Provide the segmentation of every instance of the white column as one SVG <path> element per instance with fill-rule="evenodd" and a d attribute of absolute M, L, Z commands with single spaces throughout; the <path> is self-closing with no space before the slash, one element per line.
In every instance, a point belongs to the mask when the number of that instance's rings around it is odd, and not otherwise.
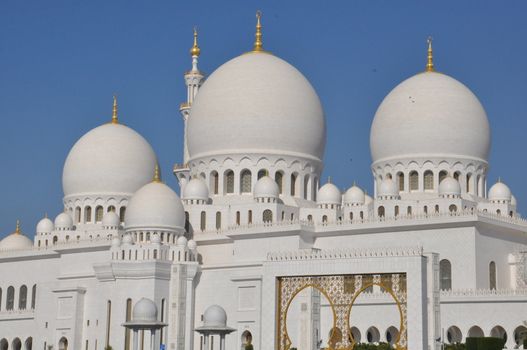
<path fill-rule="evenodd" d="M 137 329 L 133 329 L 133 350 L 139 350 L 138 345 L 138 331 Z"/>
<path fill-rule="evenodd" d="M 206 333 L 204 335 L 204 346 L 203 350 L 209 350 L 209 335 L 210 334 Z"/>
<path fill-rule="evenodd" d="M 220 350 L 225 350 L 225 334 L 220 334 Z"/>
<path fill-rule="evenodd" d="M 150 332 L 150 350 L 155 350 L 160 348 L 158 346 L 156 349 L 155 344 L 155 333 L 156 333 L 155 329 L 151 329 Z"/>

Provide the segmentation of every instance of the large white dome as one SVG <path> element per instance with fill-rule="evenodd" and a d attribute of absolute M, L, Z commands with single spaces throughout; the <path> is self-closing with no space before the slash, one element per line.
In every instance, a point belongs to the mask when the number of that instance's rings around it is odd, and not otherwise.
<path fill-rule="evenodd" d="M 71 150 L 65 162 L 63 173 L 63 188 L 65 196 L 91 194 L 131 194 L 152 180 L 154 168 L 157 162 L 155 153 L 147 141 L 140 135 L 130 128 L 121 124 L 108 123 L 91 130 L 78 140 Z"/>
<path fill-rule="evenodd" d="M 261 153 L 298 156 L 321 161 L 323 156 L 325 144 L 325 118 L 320 101 L 314 89 L 305 77 L 294 67 L 285 61 L 271 54 L 265 53 L 248 53 L 232 59 L 220 67 L 208 78 L 199 91 L 193 104 L 188 126 L 189 153 L 191 159 L 218 154 Z"/>
<path fill-rule="evenodd" d="M 377 110 L 371 129 L 370 138 L 370 148 L 373 162 L 420 157 L 448 157 L 473 159 L 486 162 L 489 153 L 491 138 L 489 125 L 486 113 L 476 96 L 464 85 L 458 81 L 446 75 L 435 72 L 424 72 L 416 75 L 404 81 L 392 90 L 385 98 Z"/>

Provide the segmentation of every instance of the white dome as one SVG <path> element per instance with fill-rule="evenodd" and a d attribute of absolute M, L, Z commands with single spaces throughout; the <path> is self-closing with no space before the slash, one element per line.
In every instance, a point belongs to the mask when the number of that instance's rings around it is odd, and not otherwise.
<path fill-rule="evenodd" d="M 489 190 L 488 195 L 489 200 L 494 201 L 511 201 L 512 195 L 511 191 L 508 186 L 500 181 L 499 181 L 493 185 Z"/>
<path fill-rule="evenodd" d="M 179 247 L 186 247 L 187 245 L 187 240 L 185 236 L 181 236 L 177 238 L 176 245 Z"/>
<path fill-rule="evenodd" d="M 197 249 L 197 244 L 195 240 L 189 240 L 187 245 L 189 249 L 193 251 Z"/>
<path fill-rule="evenodd" d="M 279 195 L 279 189 L 278 185 L 275 180 L 274 180 L 268 176 L 262 176 L 256 183 L 253 190 L 255 198 L 277 198 Z"/>
<path fill-rule="evenodd" d="M 54 225 L 52 221 L 46 216 L 45 218 L 41 219 L 38 223 L 36 227 L 36 232 L 37 234 L 44 233 L 51 233 L 54 229 Z"/>
<path fill-rule="evenodd" d="M 209 192 L 207 186 L 203 180 L 199 178 L 192 178 L 186 185 L 183 192 L 183 199 L 188 200 L 202 200 L 207 201 L 209 197 Z"/>
<path fill-rule="evenodd" d="M 7 236 L 0 241 L 0 250 L 14 250 L 29 249 L 33 247 L 33 242 L 26 236 L 21 232 L 17 221 L 17 227 L 16 231 Z"/>
<path fill-rule="evenodd" d="M 439 195 L 450 195 L 457 196 L 461 194 L 461 189 L 459 181 L 450 176 L 446 176 L 441 182 L 439 186 Z"/>
<path fill-rule="evenodd" d="M 336 204 L 340 205 L 342 202 L 342 195 L 338 187 L 333 184 L 329 182 L 324 185 L 318 190 L 317 199 L 317 204 Z"/>
<path fill-rule="evenodd" d="M 103 227 L 118 227 L 120 224 L 120 220 L 118 215 L 113 211 L 108 211 L 110 212 L 105 213 L 103 217 L 102 224 Z"/>
<path fill-rule="evenodd" d="M 365 202 L 365 194 L 363 190 L 354 184 L 352 187 L 351 187 L 345 192 L 344 197 L 344 202 L 348 204 L 364 204 Z"/>
<path fill-rule="evenodd" d="M 163 183 L 154 181 L 144 186 L 135 193 L 130 200 L 127 209 L 125 226 L 127 230 L 131 229 L 144 228 L 184 232 L 185 218 L 184 209 L 180 199 L 176 193 L 169 187 Z"/>
<path fill-rule="evenodd" d="M 380 184 L 377 192 L 379 196 L 398 196 L 399 192 L 396 184 L 393 180 L 389 178 L 384 178 L 386 179 L 382 180 Z"/>
<path fill-rule="evenodd" d="M 388 160 L 421 157 L 457 157 L 474 159 L 486 162 L 490 147 L 490 130 L 488 121 L 485 111 L 476 96 L 464 85 L 458 81 L 444 74 L 433 72 L 427 72 L 418 74 L 404 81 L 392 90 L 385 98 L 377 110 L 372 124 L 370 136 L 370 146 L 373 162 Z"/>
<path fill-rule="evenodd" d="M 213 305 L 208 307 L 205 311 L 203 315 L 203 325 L 206 327 L 226 327 L 227 321 L 227 315 L 225 311 L 221 306 L 217 305 Z"/>
<path fill-rule="evenodd" d="M 141 298 L 134 306 L 132 320 L 135 322 L 157 322 L 157 313 L 158 313 L 156 304 L 152 300 L 145 298 Z"/>
<path fill-rule="evenodd" d="M 63 213 L 58 214 L 54 221 L 54 225 L 56 229 L 66 230 L 70 230 L 73 229 L 73 221 L 70 215 L 65 212 L 61 212 Z"/>
<path fill-rule="evenodd" d="M 63 188 L 65 196 L 85 194 L 109 194 L 113 193 L 130 195 L 146 184 L 152 179 L 155 166 L 157 162 L 153 149 L 144 138 L 132 129 L 121 124 L 113 124 L 109 123 L 98 127 L 88 132 L 78 140 L 69 153 L 63 169 Z"/>
<path fill-rule="evenodd" d="M 237 57 L 222 65 L 205 81 L 194 101 L 188 126 L 189 153 L 191 158 L 220 154 L 261 153 L 298 156 L 321 161 L 325 145 L 325 118 L 320 101 L 315 91 L 307 79 L 294 67 L 285 61 L 271 54 L 261 53 L 249 53 Z"/>

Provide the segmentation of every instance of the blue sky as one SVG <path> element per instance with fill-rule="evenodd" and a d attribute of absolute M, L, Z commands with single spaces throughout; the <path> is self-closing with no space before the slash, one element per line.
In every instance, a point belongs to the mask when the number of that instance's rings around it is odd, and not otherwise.
<path fill-rule="evenodd" d="M 178 185 L 170 172 L 172 165 L 182 159 L 182 123 L 178 110 L 179 103 L 186 99 L 182 73 L 190 67 L 189 49 L 194 25 L 199 28 L 201 49 L 200 68 L 209 74 L 226 61 L 250 49 L 253 41 L 255 10 L 263 10 L 264 47 L 298 67 L 314 85 L 324 105 L 328 125 L 324 177 L 331 176 L 334 183 L 343 189 L 355 182 L 371 191 L 369 129 L 375 111 L 385 95 L 402 80 L 424 69 L 426 57 L 426 37 L 434 36 L 435 61 L 437 69 L 458 79 L 470 87 L 481 100 L 489 116 L 493 140 L 490 161 L 490 184 L 500 177 L 512 188 L 522 211 L 527 201 L 527 188 L 525 184 L 527 137 L 527 71 L 525 67 L 527 27 L 525 20 L 527 3 L 522 1 L 309 1 L 249 0 L 227 1 L 142 1 L 120 0 L 90 1 L 36 1 L 4 0 L 0 2 L 0 162 L 0 237 L 14 231 L 16 218 L 21 219 L 23 231 L 32 237 L 37 222 L 47 212 L 53 219 L 62 209 L 62 168 L 69 149 L 81 135 L 110 119 L 113 92 L 119 94 L 120 120 L 143 135 L 153 146 L 164 170 L 165 181 L 176 190 Z"/>

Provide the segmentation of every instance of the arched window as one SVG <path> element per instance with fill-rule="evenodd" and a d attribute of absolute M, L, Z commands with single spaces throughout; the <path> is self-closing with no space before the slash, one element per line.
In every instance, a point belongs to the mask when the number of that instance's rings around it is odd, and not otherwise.
<path fill-rule="evenodd" d="M 214 194 L 218 194 L 219 188 L 219 177 L 217 172 L 216 171 L 212 171 L 210 175 L 210 188 L 212 189 L 212 193 Z"/>
<path fill-rule="evenodd" d="M 106 329 L 105 346 L 107 347 L 109 346 L 110 338 L 110 334 L 111 316 L 111 302 L 109 299 L 107 302 L 107 306 L 106 325 Z"/>
<path fill-rule="evenodd" d="M 378 215 L 381 219 L 382 218 L 385 216 L 385 210 L 384 206 L 379 206 L 378 209 Z"/>
<path fill-rule="evenodd" d="M 202 211 L 200 217 L 200 227 L 201 231 L 205 231 L 206 227 L 206 212 L 204 211 Z"/>
<path fill-rule="evenodd" d="M 296 173 L 292 173 L 294 174 L 291 174 L 291 181 L 290 190 L 291 196 L 295 196 L 296 194 L 296 183 L 298 175 Z"/>
<path fill-rule="evenodd" d="M 80 223 L 81 221 L 81 209 L 80 207 L 76 207 L 75 210 L 75 221 L 76 223 Z"/>
<path fill-rule="evenodd" d="M 466 191 L 469 193 L 473 193 L 472 182 L 472 174 L 467 174 L 466 177 Z"/>
<path fill-rule="evenodd" d="M 234 172 L 231 170 L 227 170 L 224 174 L 224 192 L 229 194 L 234 193 Z"/>
<path fill-rule="evenodd" d="M 37 286 L 35 283 L 32 288 L 31 304 L 31 308 L 34 309 L 35 309 L 36 303 L 36 298 Z M 1 291 L 0 294 L 1 296 Z"/>
<path fill-rule="evenodd" d="M 103 207 L 101 206 L 97 206 L 95 212 L 95 222 L 98 223 L 102 222 L 103 216 Z"/>
<path fill-rule="evenodd" d="M 322 220 L 323 223 L 327 223 L 328 218 L 327 215 L 323 215 Z"/>
<path fill-rule="evenodd" d="M 363 211 L 360 211 L 359 216 L 361 220 L 364 219 L 364 215 Z"/>
<path fill-rule="evenodd" d="M 497 215 L 501 215 L 501 210 L 499 209 L 497 209 L 496 212 Z"/>
<path fill-rule="evenodd" d="M 58 241 L 58 237 L 57 236 L 53 236 L 53 244 L 56 244 Z"/>
<path fill-rule="evenodd" d="M 6 310 L 11 311 L 9 310 L 13 310 L 14 306 L 14 295 L 15 291 L 13 286 L 9 286 L 7 290 L 6 303 Z"/>
<path fill-rule="evenodd" d="M 126 212 L 126 208 L 127 207 L 124 206 L 120 207 L 119 214 L 120 222 L 123 223 L 124 223 L 125 219 Z"/>
<path fill-rule="evenodd" d="M 453 178 L 458 181 L 459 181 L 460 173 L 461 172 L 457 171 L 455 172 L 454 173 Z"/>
<path fill-rule="evenodd" d="M 273 218 L 273 215 L 271 210 L 267 209 L 263 211 L 263 222 L 265 223 L 272 222 Z"/>
<path fill-rule="evenodd" d="M 248 223 L 251 224 L 252 224 L 252 210 L 249 210 L 248 213 Z"/>
<path fill-rule="evenodd" d="M 400 172 L 397 175 L 397 180 L 399 191 L 404 191 L 404 173 Z"/>
<path fill-rule="evenodd" d="M 132 301 L 130 298 L 126 300 L 126 305 L 125 318 L 126 322 L 127 322 L 131 321 L 132 311 Z M 130 328 L 125 328 L 125 338 L 124 340 L 125 350 L 130 350 L 131 347 L 130 336 L 131 331 Z"/>
<path fill-rule="evenodd" d="M 489 289 L 494 290 L 496 289 L 496 281 L 497 283 L 496 274 L 496 265 L 494 261 L 491 261 L 489 264 Z"/>
<path fill-rule="evenodd" d="M 413 207 L 409 206 L 407 208 L 407 215 L 412 215 L 412 208 Z"/>
<path fill-rule="evenodd" d="M 435 213 L 439 213 L 439 205 L 435 205 L 435 209 L 434 207 L 435 210 Z"/>
<path fill-rule="evenodd" d="M 19 302 L 18 309 L 21 310 L 25 310 L 27 306 L 27 287 L 24 285 L 23 284 L 20 288 L 19 293 Z"/>
<path fill-rule="evenodd" d="M 425 206 L 423 207 L 423 211 L 425 215 L 428 214 L 428 208 L 429 207 Z"/>
<path fill-rule="evenodd" d="M 283 173 L 279 171 L 275 173 L 275 180 L 278 185 L 279 189 L 279 194 L 282 194 L 283 192 Z"/>
<path fill-rule="evenodd" d="M 395 217 L 399 216 L 399 207 L 397 204 L 394 209 L 394 215 Z"/>
<path fill-rule="evenodd" d="M 454 213 L 457 212 L 457 206 L 453 204 L 449 206 L 449 211 L 450 213 Z"/>
<path fill-rule="evenodd" d="M 190 232 L 190 227 L 189 212 L 187 211 L 185 211 L 185 230 L 186 232 Z"/>
<path fill-rule="evenodd" d="M 445 170 L 443 170 L 439 172 L 439 182 L 440 184 L 443 180 L 444 179 L 448 176 L 448 172 Z"/>
<path fill-rule="evenodd" d="M 14 350 L 21 350 L 22 348 L 22 344 L 20 339 L 19 338 L 15 338 L 12 342 L 11 349 Z"/>
<path fill-rule="evenodd" d="M 257 178 L 258 180 L 263 177 L 267 175 L 268 171 L 266 169 L 262 169 L 258 171 Z"/>
<path fill-rule="evenodd" d="M 251 179 L 252 175 L 250 171 L 251 170 L 246 169 L 241 172 L 240 179 L 240 192 L 243 193 L 250 193 L 252 189 L 251 184 Z"/>
<path fill-rule="evenodd" d="M 312 216 L 313 215 L 308 215 L 307 218 L 308 222 L 312 222 L 313 221 Z"/>
<path fill-rule="evenodd" d="M 90 206 L 86 206 L 84 209 L 85 222 L 87 223 L 91 222 L 92 218 L 92 208 Z"/>
<path fill-rule="evenodd" d="M 32 350 L 32 345 L 33 339 L 32 337 L 28 337 L 24 343 L 25 345 L 25 350 Z"/>
<path fill-rule="evenodd" d="M 353 212 L 350 212 L 349 215 L 350 222 L 351 221 L 353 220 Z"/>
<path fill-rule="evenodd" d="M 304 179 L 303 194 L 303 198 L 307 200 L 308 198 L 309 179 L 309 175 L 305 175 Z"/>
<path fill-rule="evenodd" d="M 241 217 L 240 211 L 237 211 L 236 214 L 236 224 L 239 225 L 240 225 Z"/>
<path fill-rule="evenodd" d="M 444 259 L 440 261 L 439 271 L 440 269 L 440 290 L 451 290 L 452 286 L 451 275 L 451 264 L 449 260 L 445 259 Z"/>
<path fill-rule="evenodd" d="M 116 210 L 115 211 L 115 206 L 111 205 L 107 208 L 107 212 L 115 212 Z"/>
<path fill-rule="evenodd" d="M 217 211 L 219 212 L 216 212 L 216 230 L 222 229 L 221 228 L 221 212 Z"/>
<path fill-rule="evenodd" d="M 430 170 L 428 170 L 424 172 L 424 189 L 427 190 L 433 190 L 434 186 L 433 172 Z"/>
<path fill-rule="evenodd" d="M 411 171 L 409 175 L 410 186 L 410 190 L 413 191 L 418 190 L 419 188 L 419 176 L 417 171 Z"/>

